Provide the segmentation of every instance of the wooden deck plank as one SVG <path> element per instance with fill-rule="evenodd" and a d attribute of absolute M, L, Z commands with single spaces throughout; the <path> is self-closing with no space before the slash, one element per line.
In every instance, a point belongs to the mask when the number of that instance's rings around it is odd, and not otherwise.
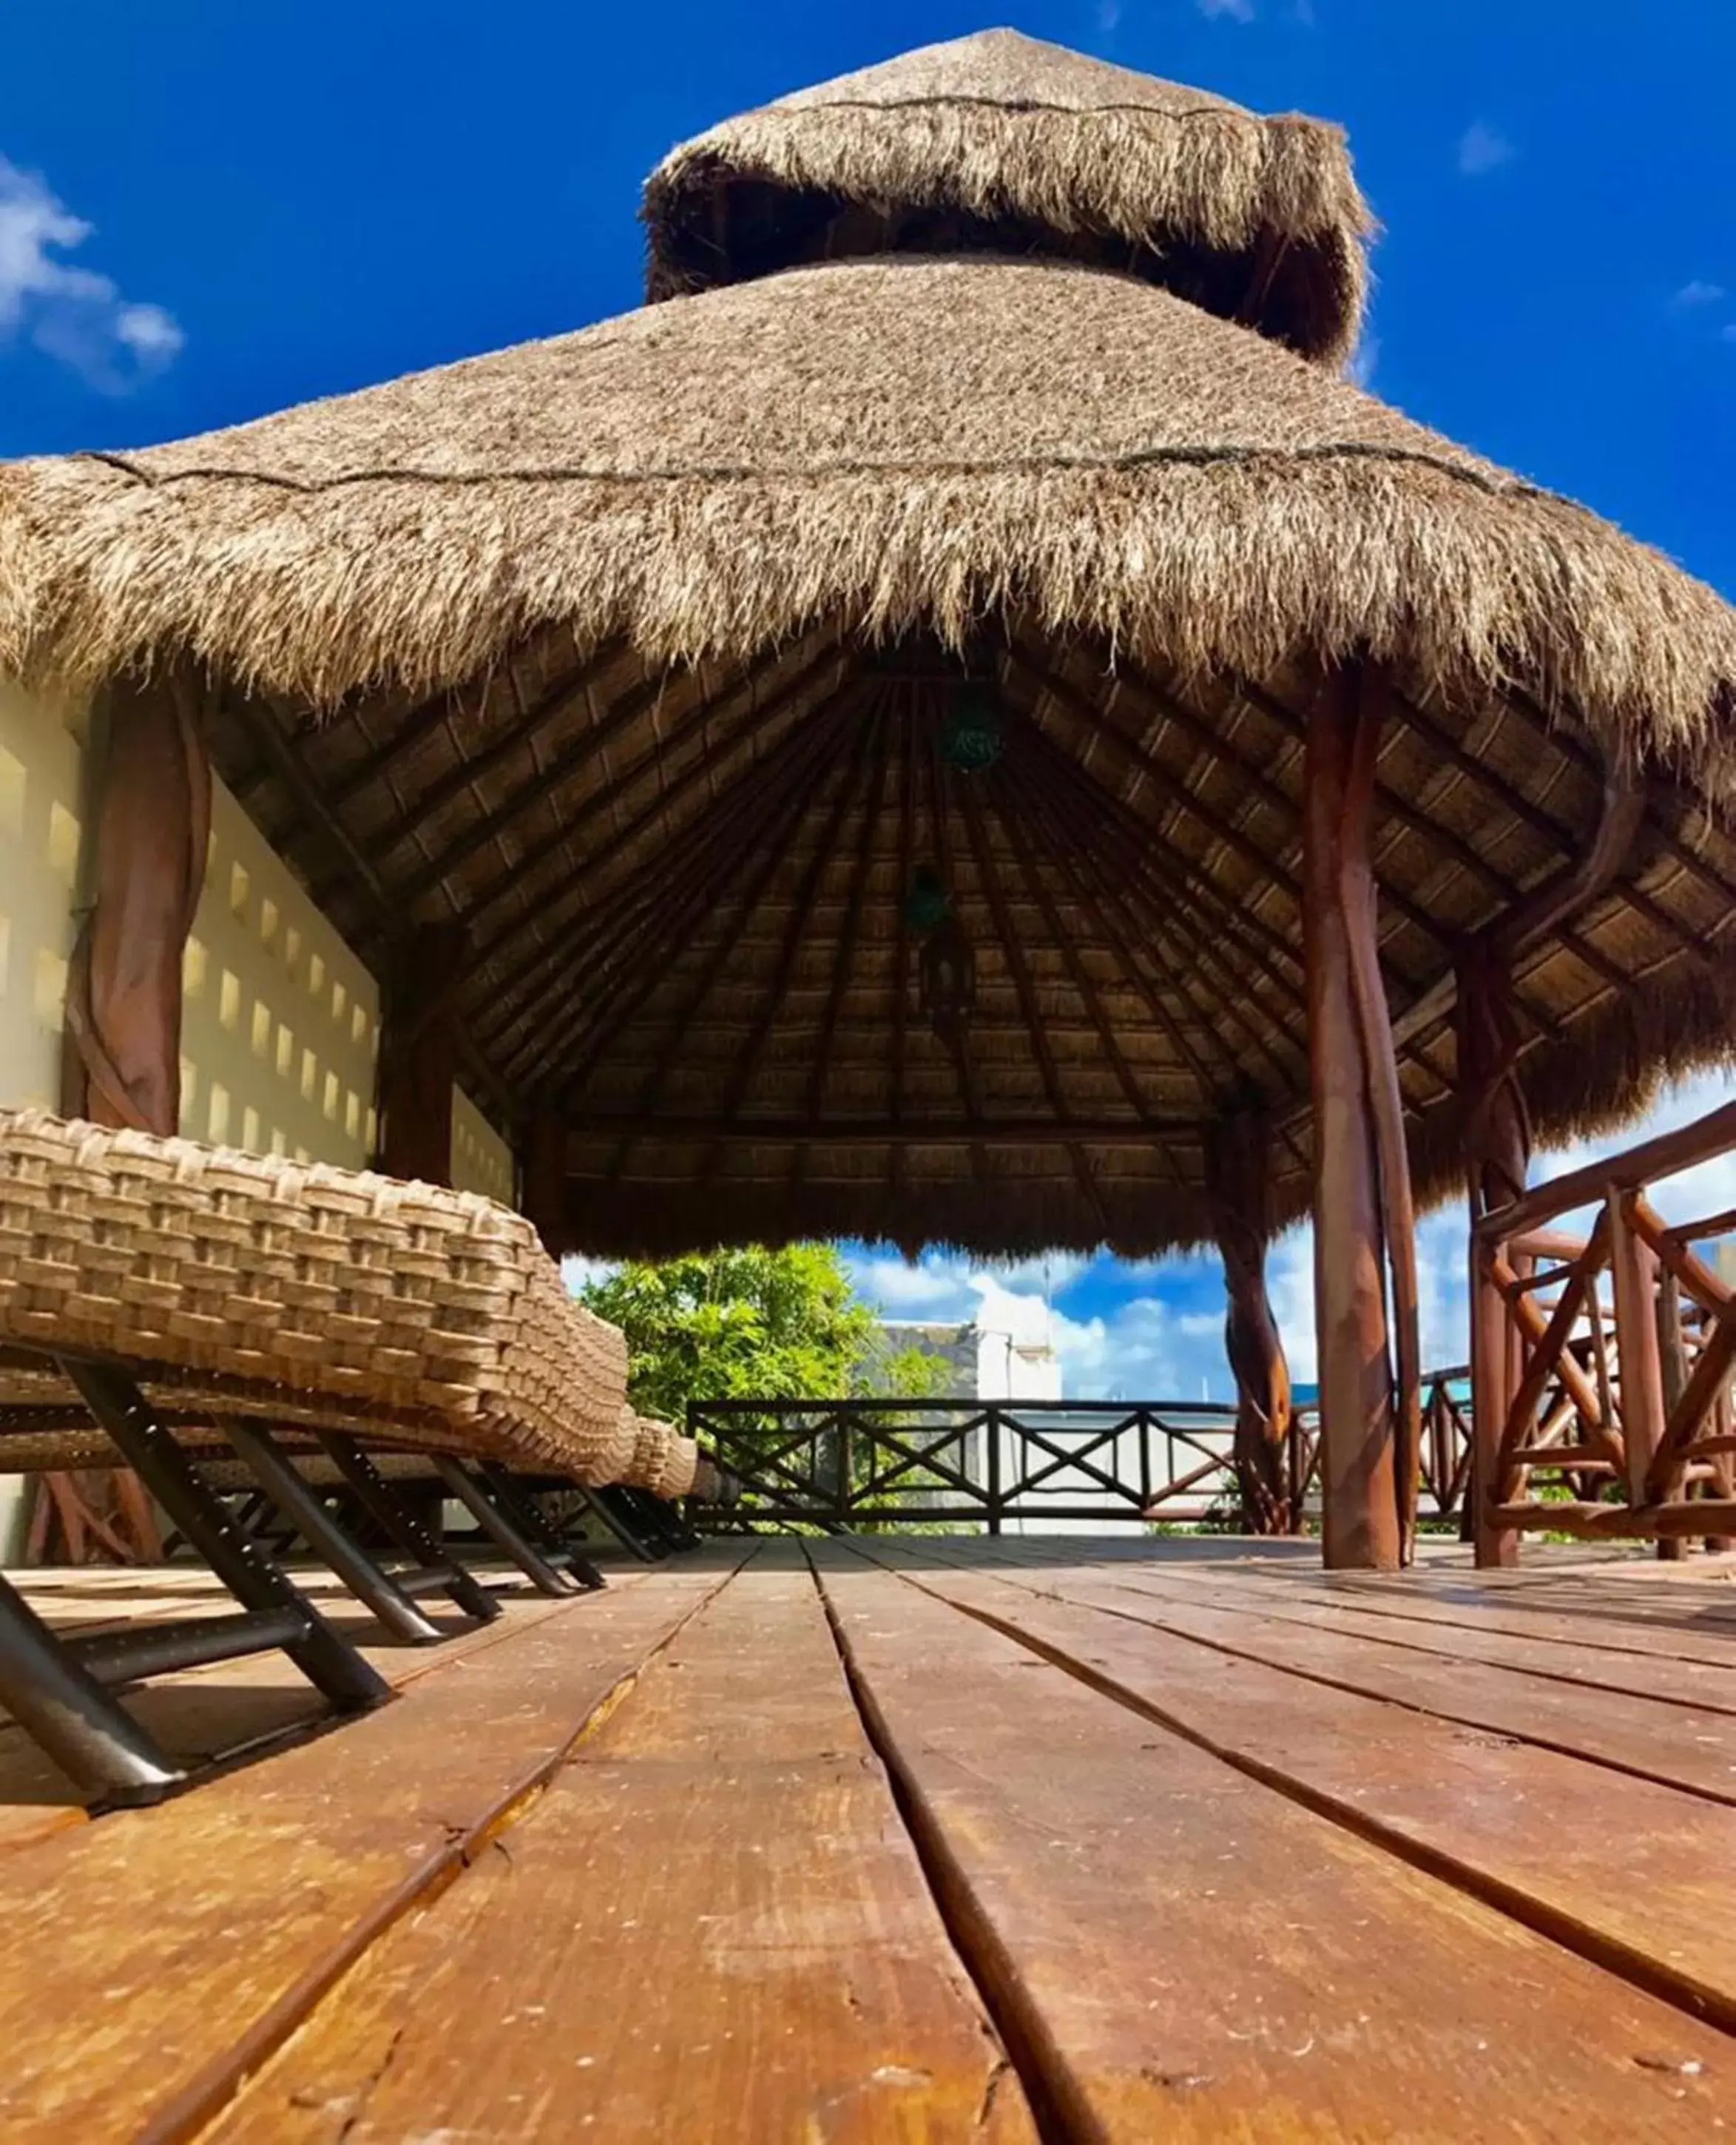
<path fill-rule="evenodd" d="M 1251 1607 L 1221 1606 L 1219 1590 L 1152 1588 L 1054 1570 L 1019 1572 L 1019 1581 L 1058 1600 L 1077 1601 L 1316 1683 L 1390 1702 L 1472 1729 L 1519 1738 L 1736 1805 L 1736 1714 L 1532 1675 L 1511 1668 L 1404 1650 L 1373 1638 L 1282 1620 Z"/>
<path fill-rule="evenodd" d="M 1361 1607 L 1277 1586 L 1246 1586 L 1232 1578 L 1212 1583 L 1130 1570 L 1116 1572 L 1109 1583 L 1139 1599 L 1198 1606 L 1338 1635 L 1382 1649 L 1488 1666 L 1648 1700 L 1736 1715 L 1736 1632 L 1724 1645 L 1722 1659 L 1683 1659 L 1675 1654 L 1639 1654 L 1605 1646 L 1595 1622 L 1582 1618 L 1569 1635 L 1553 1631 L 1519 1635 L 1488 1628 L 1476 1617 L 1431 1622 L 1368 1615 Z"/>
<path fill-rule="evenodd" d="M 744 1574 L 694 1620 L 510 1836 L 425 1912 L 386 1937 L 237 2102 L 211 2137 L 270 2145 L 400 2145 L 403 2139 L 708 2139 L 877 2145 L 882 2141 L 1026 2141 L 1034 2137 L 1018 2090 L 946 1938 L 880 1769 L 867 1746 L 811 1577 L 772 1560 Z"/>
<path fill-rule="evenodd" d="M 164 2140 L 187 2136 L 279 2043 L 378 1931 L 456 1871 L 514 1804 L 535 1791 L 592 1716 L 727 1575 L 714 1557 L 708 1570 L 659 1572 L 654 1583 L 571 1600 L 555 1615 L 441 1673 L 421 1676 L 393 1705 L 215 1780 L 164 1806 L 108 1817 L 0 1857 L 0 1914 L 9 1936 L 0 1971 L 0 2132 L 12 2145 L 63 2145 L 67 2138 Z"/>
<path fill-rule="evenodd" d="M 1045 1598 L 1017 1574 L 948 1570 L 937 1561 L 904 1575 L 942 1598 L 985 1615 L 1027 1642 L 1048 1650 L 1122 1698 L 1289 1793 L 1528 1920 L 1736 2030 L 1736 1810 L 1496 1734 L 1473 1730 L 1386 1702 L 1335 1690 L 1092 1606 Z"/>
<path fill-rule="evenodd" d="M 1100 1695 L 890 1572 L 839 1566 L 848 1551 L 815 1550 L 848 1653 L 919 1819 L 933 1828 L 982 1956 L 996 1963 L 1003 2010 L 1023 2021 L 1070 2137 L 1193 2141 L 1709 2136 L 1729 2047 L 1723 2037 L 1363 1841 Z"/>

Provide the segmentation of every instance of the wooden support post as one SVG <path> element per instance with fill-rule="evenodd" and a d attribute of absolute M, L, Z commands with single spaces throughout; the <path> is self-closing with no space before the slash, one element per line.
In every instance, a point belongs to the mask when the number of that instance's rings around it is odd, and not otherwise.
<path fill-rule="evenodd" d="M 1468 1207 L 1472 1375 L 1473 1443 L 1466 1517 L 1479 1567 L 1512 1566 L 1518 1561 L 1519 1531 L 1495 1527 L 1487 1515 L 1495 1486 L 1495 1461 L 1520 1370 L 1519 1342 L 1475 1233 L 1480 1217 L 1517 1199 L 1525 1188 L 1531 1151 L 1530 1117 L 1514 1072 L 1519 1038 L 1506 964 L 1492 954 L 1476 953 L 1460 961 L 1456 985 L 1457 1052 L 1460 1092 L 1465 1107 L 1464 1138 Z"/>
<path fill-rule="evenodd" d="M 1378 968 L 1375 885 L 1368 845 L 1380 720 L 1378 674 L 1358 664 L 1331 674 L 1316 694 L 1306 726 L 1304 808 L 1304 923 L 1315 1147 L 1314 1221 L 1325 1557 L 1328 1568 L 1394 1570 L 1404 1560 L 1420 1420 L 1420 1371 L 1415 1361 L 1414 1237 L 1392 1038 Z M 1389 1346 L 1385 1267 L 1391 1258 L 1402 1367 L 1396 1390 Z M 1413 1434 L 1401 1463 L 1401 1426 L 1408 1417 Z"/>
<path fill-rule="evenodd" d="M 1264 1117 L 1248 1111 L 1220 1119 L 1207 1136 L 1207 1184 L 1225 1273 L 1227 1302 L 1225 1346 L 1238 1391 L 1234 1460 L 1245 1524 L 1252 1533 L 1289 1534 L 1297 1523 L 1286 1474 L 1291 1423 L 1291 1392 L 1287 1363 L 1265 1283 L 1265 1252 L 1270 1235 L 1270 1134 Z"/>
<path fill-rule="evenodd" d="M 1664 1412 L 1666 1423 L 1671 1420 L 1688 1387 L 1689 1374 L 1682 1317 L 1680 1290 L 1674 1273 L 1659 1267 L 1655 1297 Z M 1659 1538 L 1657 1553 L 1662 1560 L 1677 1560 L 1687 1554 L 1688 1545 L 1682 1538 Z M 1692 1491 L 1684 1484 L 1680 1494 L 1689 1496 Z"/>
<path fill-rule="evenodd" d="M 455 997 L 464 968 L 465 938 L 460 926 L 432 923 L 417 928 L 406 938 L 390 978 L 386 1013 L 382 1026 L 380 1068 L 378 1167 L 386 1175 L 440 1186 L 450 1185 L 453 1094 L 461 1050 Z"/>
<path fill-rule="evenodd" d="M 102 1124 L 172 1136 L 179 1132 L 183 958 L 204 881 L 210 826 L 211 774 L 204 740 L 182 694 L 163 687 L 116 709 L 109 723 L 94 807 L 87 869 L 91 906 L 68 968 L 63 1097 L 68 1112 Z"/>
<path fill-rule="evenodd" d="M 537 1229 L 549 1253 L 558 1259 L 573 1246 L 565 1217 L 567 1128 L 565 1118 L 555 1111 L 541 1110 L 530 1119 L 520 1157 L 520 1203 L 522 1211 Z"/>
<path fill-rule="evenodd" d="M 205 880 L 212 784 L 206 744 L 187 694 L 172 680 L 113 707 L 101 743 L 83 868 L 89 906 L 68 967 L 62 1079 L 63 1112 L 101 1124 L 173 1137 L 180 1130 L 183 958 Z M 44 1557 L 82 1564 L 92 1542 L 124 1563 L 159 1561 L 162 1545 L 153 1507 L 140 1481 L 128 1469 L 47 1474 L 40 1484 L 33 1543 Z"/>

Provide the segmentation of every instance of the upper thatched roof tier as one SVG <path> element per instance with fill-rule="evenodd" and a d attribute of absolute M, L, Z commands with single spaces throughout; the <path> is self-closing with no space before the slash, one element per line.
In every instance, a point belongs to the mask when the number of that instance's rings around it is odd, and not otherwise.
<path fill-rule="evenodd" d="M 1301 116 L 1261 117 L 1225 100 L 999 29 L 919 50 L 788 97 L 716 127 L 669 153 L 648 181 L 643 207 L 649 233 L 649 296 L 654 300 L 754 278 L 820 257 L 969 250 L 1047 253 L 1124 268 L 1328 362 L 1341 361 L 1355 341 L 1365 285 L 1364 246 L 1372 227 L 1339 128 Z"/>
<path fill-rule="evenodd" d="M 1515 683 L 1617 748 L 1677 764 L 1721 788 L 1729 769 L 1736 615 L 1715 593 L 1577 505 L 1509 475 L 1285 351 L 1137 280 L 1047 261 L 940 259 L 840 262 L 733 287 L 166 447 L 0 466 L 0 667 L 90 681 L 183 653 L 232 679 L 324 707 L 387 683 L 426 693 L 474 679 L 545 626 L 568 628 L 582 648 L 620 635 L 652 660 L 749 659 L 818 622 L 871 640 L 925 628 L 959 645 L 984 617 L 1016 610 L 1057 640 L 1088 633 L 1185 674 L 1267 674 L 1300 652 L 1328 661 L 1367 652 L 1442 689 Z"/>

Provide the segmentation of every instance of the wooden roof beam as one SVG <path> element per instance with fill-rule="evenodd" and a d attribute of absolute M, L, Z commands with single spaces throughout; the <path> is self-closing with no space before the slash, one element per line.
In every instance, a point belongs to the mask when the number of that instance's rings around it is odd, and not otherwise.
<path fill-rule="evenodd" d="M 1014 928 L 1000 883 L 983 819 L 977 778 L 966 774 L 959 782 L 966 830 L 979 878 L 982 884 L 1005 962 L 1010 972 L 1050 1109 L 1057 1118 L 1066 1121 L 1070 1112 L 1049 1038 L 1045 1028 L 1023 945 Z M 1081 1148 L 1071 1146 L 1067 1152 L 1082 1196 L 1095 1217 L 1105 1241 L 1112 1233 L 1100 1191 Z"/>

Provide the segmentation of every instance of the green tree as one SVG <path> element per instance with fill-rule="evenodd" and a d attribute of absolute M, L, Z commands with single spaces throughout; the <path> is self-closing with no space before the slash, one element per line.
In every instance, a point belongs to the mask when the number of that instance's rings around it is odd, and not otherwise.
<path fill-rule="evenodd" d="M 750 1247 L 625 1266 L 583 1289 L 581 1301 L 623 1331 L 629 1350 L 629 1396 L 640 1412 L 674 1421 L 683 1418 L 689 1400 L 835 1398 L 873 1392 L 916 1398 L 933 1391 L 938 1365 L 918 1350 L 888 1350 L 871 1307 L 855 1296 L 842 1255 L 829 1244 L 800 1244 L 778 1250 Z"/>

